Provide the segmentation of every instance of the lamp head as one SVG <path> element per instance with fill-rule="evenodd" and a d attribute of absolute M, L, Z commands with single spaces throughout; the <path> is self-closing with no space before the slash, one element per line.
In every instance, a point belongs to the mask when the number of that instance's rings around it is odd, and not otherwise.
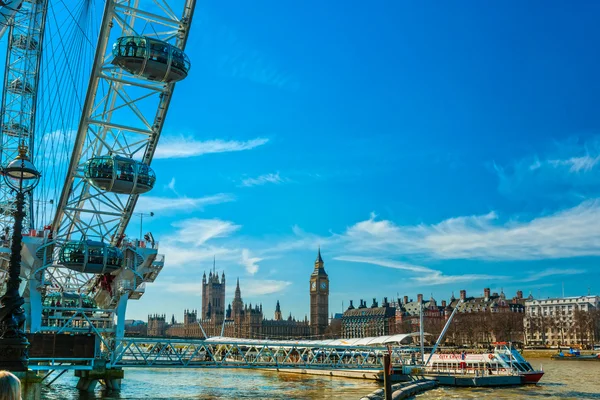
<path fill-rule="evenodd" d="M 9 163 L 2 171 L 6 182 L 8 186 L 15 190 L 30 191 L 37 185 L 41 176 L 40 172 L 35 167 L 27 155 L 27 147 L 24 145 L 20 145 L 18 149 L 19 153 L 16 158 Z"/>

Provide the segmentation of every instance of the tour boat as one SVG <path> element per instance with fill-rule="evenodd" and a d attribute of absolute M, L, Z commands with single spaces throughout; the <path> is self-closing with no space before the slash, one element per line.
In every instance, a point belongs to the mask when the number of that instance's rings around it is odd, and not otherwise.
<path fill-rule="evenodd" d="M 442 383 L 450 378 L 462 380 L 463 384 L 454 381 L 455 385 L 466 386 L 494 386 L 536 384 L 545 373 L 541 370 L 535 370 L 509 342 L 493 343 L 495 349 L 478 353 L 460 351 L 456 350 L 452 352 L 436 353 L 432 354 L 422 370 L 423 375 L 434 376 Z"/>
<path fill-rule="evenodd" d="M 416 361 L 413 356 L 409 365 L 403 365 L 403 373 L 409 375 L 419 375 L 431 377 L 438 381 L 441 385 L 474 387 L 489 386 L 508 386 L 530 384 L 536 384 L 544 374 L 543 370 L 535 370 L 512 345 L 510 342 L 501 342 L 493 343 L 493 349 L 480 352 L 471 352 L 456 350 L 437 351 L 454 317 L 463 301 L 462 298 L 451 314 L 437 340 L 429 356 L 419 365 L 415 365 Z M 423 309 L 420 309 L 420 354 L 425 355 L 424 343 Z"/>

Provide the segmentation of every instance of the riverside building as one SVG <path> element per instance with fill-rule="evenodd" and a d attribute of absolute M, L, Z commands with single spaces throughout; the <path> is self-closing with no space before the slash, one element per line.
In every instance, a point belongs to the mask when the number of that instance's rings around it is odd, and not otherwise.
<path fill-rule="evenodd" d="M 526 310 L 524 321 L 526 345 L 531 346 L 554 347 L 563 346 L 580 345 L 584 347 L 590 347 L 599 339 L 600 321 L 600 296 L 589 296 L 567 297 L 540 299 L 528 299 L 525 304 Z"/>

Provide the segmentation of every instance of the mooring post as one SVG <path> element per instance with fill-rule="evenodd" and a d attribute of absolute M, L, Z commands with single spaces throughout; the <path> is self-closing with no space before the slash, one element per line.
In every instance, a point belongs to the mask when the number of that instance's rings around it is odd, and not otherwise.
<path fill-rule="evenodd" d="M 384 367 L 383 375 L 384 379 L 384 384 L 385 400 L 392 400 L 392 386 L 390 373 L 391 367 L 390 369 L 391 363 L 391 356 L 389 353 L 383 355 Z"/>

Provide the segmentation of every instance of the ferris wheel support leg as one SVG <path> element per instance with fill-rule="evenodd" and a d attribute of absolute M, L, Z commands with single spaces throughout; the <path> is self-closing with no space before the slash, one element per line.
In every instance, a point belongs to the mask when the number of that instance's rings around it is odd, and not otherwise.
<path fill-rule="evenodd" d="M 124 337 L 125 331 L 125 318 L 127 306 L 128 297 L 128 293 L 124 293 L 120 298 L 115 311 L 116 317 L 117 319 L 115 333 L 115 337 L 118 341 Z"/>
<path fill-rule="evenodd" d="M 41 293 L 37 290 L 40 286 L 41 282 L 37 279 L 34 276 L 29 279 L 29 296 L 26 300 L 26 305 L 29 311 L 28 316 L 28 322 L 29 330 L 32 334 L 37 332 L 41 329 L 42 323 L 42 298 Z"/>

